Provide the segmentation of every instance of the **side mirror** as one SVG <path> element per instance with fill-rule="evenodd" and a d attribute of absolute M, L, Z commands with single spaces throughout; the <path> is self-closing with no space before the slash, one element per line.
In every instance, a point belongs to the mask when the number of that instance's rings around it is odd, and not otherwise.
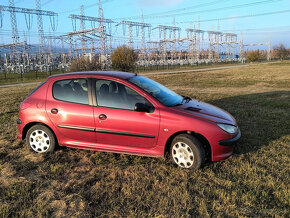
<path fill-rule="evenodd" d="M 136 103 L 134 109 L 134 111 L 141 112 L 152 113 L 154 111 L 153 107 L 148 106 L 142 103 Z"/>

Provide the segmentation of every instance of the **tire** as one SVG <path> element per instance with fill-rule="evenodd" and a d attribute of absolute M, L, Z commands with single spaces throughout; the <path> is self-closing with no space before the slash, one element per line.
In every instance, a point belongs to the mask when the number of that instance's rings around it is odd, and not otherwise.
<path fill-rule="evenodd" d="M 194 170 L 196 170 L 200 168 L 204 165 L 205 161 L 205 151 L 200 141 L 191 135 L 186 134 L 182 134 L 175 137 L 172 142 L 170 150 L 170 157 L 173 163 L 177 165 L 182 168 L 186 168 Z"/>
<path fill-rule="evenodd" d="M 55 137 L 51 130 L 45 126 L 41 125 L 33 125 L 28 131 L 26 137 L 26 143 L 30 149 L 31 150 L 37 153 L 49 153 L 54 151 L 56 142 Z"/>

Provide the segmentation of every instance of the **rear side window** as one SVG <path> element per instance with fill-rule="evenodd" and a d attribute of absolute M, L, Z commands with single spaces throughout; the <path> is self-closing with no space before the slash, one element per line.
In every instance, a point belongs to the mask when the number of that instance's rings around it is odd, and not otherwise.
<path fill-rule="evenodd" d="M 75 103 L 84 104 L 89 104 L 88 99 L 88 80 L 86 79 L 69 79 L 65 80 L 61 80 L 54 83 L 52 93 L 54 98 L 58 100 Z"/>

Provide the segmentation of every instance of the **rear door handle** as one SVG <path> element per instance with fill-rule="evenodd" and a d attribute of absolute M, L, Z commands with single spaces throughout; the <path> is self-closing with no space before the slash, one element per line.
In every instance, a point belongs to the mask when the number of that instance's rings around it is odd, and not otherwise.
<path fill-rule="evenodd" d="M 57 114 L 58 113 L 58 109 L 54 108 L 52 109 L 51 110 L 52 115 L 53 114 Z"/>
<path fill-rule="evenodd" d="M 104 120 L 108 118 L 107 117 L 105 114 L 100 114 L 99 117 L 100 120 Z"/>

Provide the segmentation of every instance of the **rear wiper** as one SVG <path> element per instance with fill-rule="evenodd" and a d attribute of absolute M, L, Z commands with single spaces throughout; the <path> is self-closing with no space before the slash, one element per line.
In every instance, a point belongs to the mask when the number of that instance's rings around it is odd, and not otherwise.
<path fill-rule="evenodd" d="M 186 104 L 187 103 L 192 100 L 190 97 L 186 96 L 182 96 L 183 98 L 181 102 L 182 104 L 184 100 Z"/>

